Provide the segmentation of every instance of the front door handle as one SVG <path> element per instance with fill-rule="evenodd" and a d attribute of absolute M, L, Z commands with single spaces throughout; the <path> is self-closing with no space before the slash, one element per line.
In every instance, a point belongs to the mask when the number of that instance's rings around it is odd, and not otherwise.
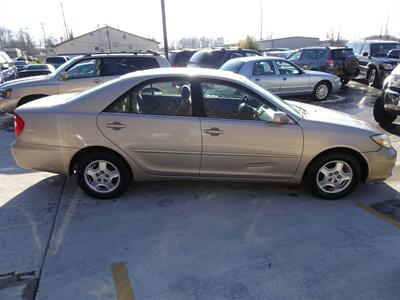
<path fill-rule="evenodd" d="M 284 76 L 283 81 L 286 81 L 288 79 L 285 77 Z"/>
<path fill-rule="evenodd" d="M 94 79 L 93 81 L 96 83 L 98 83 L 102 81 L 101 79 Z"/>
<path fill-rule="evenodd" d="M 259 78 L 255 78 L 257 79 L 253 79 L 258 82 L 259 81 L 261 80 Z"/>
<path fill-rule="evenodd" d="M 203 132 L 207 134 L 210 134 L 212 136 L 217 136 L 221 134 L 224 134 L 224 131 L 219 129 L 220 128 L 215 127 L 213 127 L 209 129 L 205 129 Z"/>
<path fill-rule="evenodd" d="M 121 123 L 117 121 L 115 121 L 111 123 L 106 123 L 106 127 L 109 128 L 110 128 L 114 130 L 119 130 L 127 127 L 126 126 L 126 125 Z"/>

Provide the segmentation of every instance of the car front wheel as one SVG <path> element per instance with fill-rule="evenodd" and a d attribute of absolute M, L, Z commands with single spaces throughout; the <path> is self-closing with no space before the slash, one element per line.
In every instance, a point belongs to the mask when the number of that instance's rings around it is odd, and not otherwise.
<path fill-rule="evenodd" d="M 330 86 L 328 82 L 322 81 L 323 82 L 319 82 L 315 87 L 312 94 L 313 98 L 317 101 L 321 101 L 326 99 L 329 95 L 330 91 Z"/>
<path fill-rule="evenodd" d="M 95 153 L 90 153 L 86 155 L 78 162 L 76 170 L 77 181 L 82 190 L 89 195 L 98 199 L 109 199 L 116 198 L 127 190 L 131 181 L 131 173 L 129 167 L 126 162 L 114 154 L 105 152 L 99 152 Z"/>
<path fill-rule="evenodd" d="M 308 170 L 306 176 L 306 182 L 312 193 L 319 197 L 324 199 L 335 200 L 344 197 L 353 191 L 360 181 L 361 173 L 360 163 L 353 155 L 345 153 L 327 153 L 313 161 Z"/>
<path fill-rule="evenodd" d="M 396 120 L 397 116 L 396 114 L 390 114 L 385 110 L 383 96 L 381 95 L 375 102 L 373 110 L 373 113 L 375 121 L 382 125 L 387 125 L 392 123 Z"/>

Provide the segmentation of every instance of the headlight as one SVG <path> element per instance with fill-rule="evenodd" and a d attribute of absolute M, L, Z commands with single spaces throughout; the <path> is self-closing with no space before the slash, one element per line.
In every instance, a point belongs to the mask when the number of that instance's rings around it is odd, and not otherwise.
<path fill-rule="evenodd" d="M 7 98 L 11 96 L 12 90 L 10 89 L 6 89 L 4 90 L 0 90 L 0 96 L 3 98 Z"/>
<path fill-rule="evenodd" d="M 381 69 L 390 70 L 394 69 L 393 68 L 393 65 L 384 63 L 385 64 L 381 64 L 379 65 Z"/>
<path fill-rule="evenodd" d="M 334 81 L 336 83 L 340 83 L 340 78 L 335 78 Z"/>
<path fill-rule="evenodd" d="M 396 75 L 392 75 L 388 85 L 389 88 L 392 87 L 400 88 L 400 76 Z"/>
<path fill-rule="evenodd" d="M 379 134 L 381 135 L 377 135 L 371 136 L 371 138 L 374 142 L 382 147 L 391 148 L 391 143 L 389 137 L 385 134 Z"/>

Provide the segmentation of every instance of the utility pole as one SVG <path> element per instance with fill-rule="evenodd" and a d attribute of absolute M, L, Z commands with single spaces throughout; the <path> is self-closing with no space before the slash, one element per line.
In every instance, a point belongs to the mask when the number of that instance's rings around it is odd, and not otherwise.
<path fill-rule="evenodd" d="M 111 46 L 110 40 L 108 27 L 106 24 L 106 30 L 108 42 L 109 48 L 109 53 L 111 53 L 111 49 L 112 51 Z"/>
<path fill-rule="evenodd" d="M 260 41 L 263 40 L 263 6 L 261 2 L 260 7 Z"/>
<path fill-rule="evenodd" d="M 385 33 L 385 37 L 388 37 L 389 33 L 389 31 L 388 27 L 389 23 L 390 13 L 388 13 L 386 24 Z"/>
<path fill-rule="evenodd" d="M 163 27 L 164 46 L 164 51 L 165 57 L 168 61 L 168 46 L 167 31 L 166 24 L 165 7 L 164 0 L 161 0 L 162 19 Z"/>
<path fill-rule="evenodd" d="M 43 46 L 45 53 L 46 51 L 46 37 L 44 28 L 44 24 L 42 21 L 41 25 L 43 36 Z"/>
<path fill-rule="evenodd" d="M 66 40 L 69 40 L 69 36 L 67 26 L 65 17 L 63 8 L 62 1 L 60 1 L 61 9 L 62 14 L 65 28 Z"/>

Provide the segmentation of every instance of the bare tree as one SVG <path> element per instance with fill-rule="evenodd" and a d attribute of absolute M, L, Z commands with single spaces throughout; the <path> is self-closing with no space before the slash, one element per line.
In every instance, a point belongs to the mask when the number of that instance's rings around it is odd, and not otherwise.
<path fill-rule="evenodd" d="M 327 33 L 327 39 L 331 46 L 343 46 L 347 43 L 347 39 L 346 41 L 341 34 L 340 27 L 338 31 L 335 35 L 335 33 L 332 29 L 330 33 Z"/>

